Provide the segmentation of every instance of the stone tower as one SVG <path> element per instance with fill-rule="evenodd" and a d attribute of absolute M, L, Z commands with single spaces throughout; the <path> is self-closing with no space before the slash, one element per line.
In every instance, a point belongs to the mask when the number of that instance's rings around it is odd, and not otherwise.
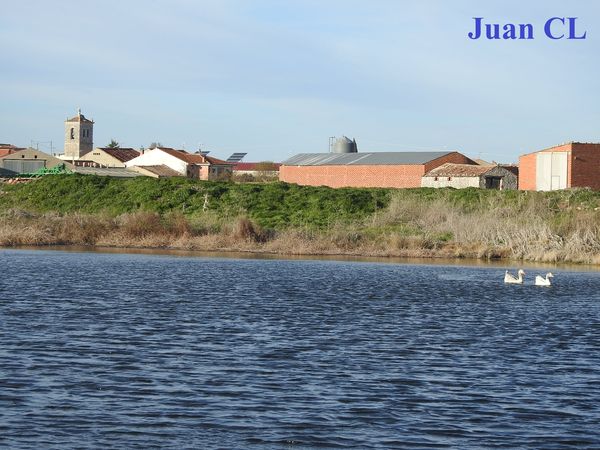
<path fill-rule="evenodd" d="M 93 128 L 94 122 L 88 119 L 82 114 L 80 109 L 78 109 L 78 114 L 74 117 L 65 121 L 65 139 L 64 154 L 65 158 L 74 159 L 78 159 L 93 149 Z"/>

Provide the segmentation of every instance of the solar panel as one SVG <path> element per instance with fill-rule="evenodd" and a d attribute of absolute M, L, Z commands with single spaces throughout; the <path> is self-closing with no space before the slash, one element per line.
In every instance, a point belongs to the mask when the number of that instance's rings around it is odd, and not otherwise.
<path fill-rule="evenodd" d="M 227 160 L 227 162 L 232 162 L 234 163 L 241 162 L 243 158 L 248 154 L 246 153 L 233 153 Z"/>

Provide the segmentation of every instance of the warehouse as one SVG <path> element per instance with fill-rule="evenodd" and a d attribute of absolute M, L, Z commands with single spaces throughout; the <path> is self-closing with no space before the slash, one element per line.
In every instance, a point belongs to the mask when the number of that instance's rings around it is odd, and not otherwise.
<path fill-rule="evenodd" d="M 421 187 L 421 177 L 427 172 L 445 163 L 472 164 L 477 164 L 459 152 L 408 152 L 344 153 L 305 153 L 296 155 L 281 164 L 279 177 L 280 181 L 302 185 L 340 187 L 381 187 L 408 188 Z"/>
<path fill-rule="evenodd" d="M 32 148 L 28 148 L 10 153 L 0 158 L 0 168 L 9 170 L 17 174 L 26 173 L 32 173 L 44 168 L 48 169 L 56 166 L 65 165 L 70 168 L 73 167 L 67 162 L 59 159 L 53 156 Z"/>
<path fill-rule="evenodd" d="M 547 191 L 578 187 L 586 187 L 600 191 L 600 143 L 587 143 L 571 142 L 521 156 L 519 162 L 519 190 Z"/>

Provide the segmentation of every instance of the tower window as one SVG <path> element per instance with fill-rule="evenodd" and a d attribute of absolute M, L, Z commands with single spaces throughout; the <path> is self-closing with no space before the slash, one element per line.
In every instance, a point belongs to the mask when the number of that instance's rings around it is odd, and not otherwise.
<path fill-rule="evenodd" d="M 70 139 L 75 139 L 74 130 L 74 128 L 71 128 L 70 133 Z"/>

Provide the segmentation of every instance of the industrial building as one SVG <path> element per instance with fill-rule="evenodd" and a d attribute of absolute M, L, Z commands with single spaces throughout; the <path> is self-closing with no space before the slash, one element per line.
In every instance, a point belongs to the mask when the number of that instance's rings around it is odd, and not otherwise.
<path fill-rule="evenodd" d="M 511 171 L 499 165 L 482 165 L 462 164 L 446 163 L 427 172 L 422 178 L 422 187 L 431 187 L 438 188 L 443 187 L 464 188 L 471 187 L 489 189 L 498 189 L 500 190 L 517 189 L 518 181 L 517 175 Z"/>
<path fill-rule="evenodd" d="M 329 146 L 334 150 L 329 153 L 304 153 L 296 155 L 283 162 L 280 168 L 279 177 L 280 181 L 302 185 L 341 187 L 382 187 L 405 188 L 421 187 L 421 177 L 427 172 L 446 163 L 469 164 L 475 164 L 474 161 L 457 152 L 385 152 L 359 153 L 355 140 L 351 140 L 344 136 Z"/>
<path fill-rule="evenodd" d="M 32 148 L 28 148 L 23 150 L 19 150 L 8 154 L 0 158 L 0 167 L 9 171 L 15 174 L 32 173 L 37 171 L 43 168 L 48 169 L 61 165 L 65 165 L 69 168 L 73 167 L 67 162 L 59 159 L 53 156 Z"/>
<path fill-rule="evenodd" d="M 600 143 L 587 143 L 571 142 L 520 156 L 519 164 L 519 190 L 547 191 L 578 187 L 586 187 L 600 191 Z"/>

